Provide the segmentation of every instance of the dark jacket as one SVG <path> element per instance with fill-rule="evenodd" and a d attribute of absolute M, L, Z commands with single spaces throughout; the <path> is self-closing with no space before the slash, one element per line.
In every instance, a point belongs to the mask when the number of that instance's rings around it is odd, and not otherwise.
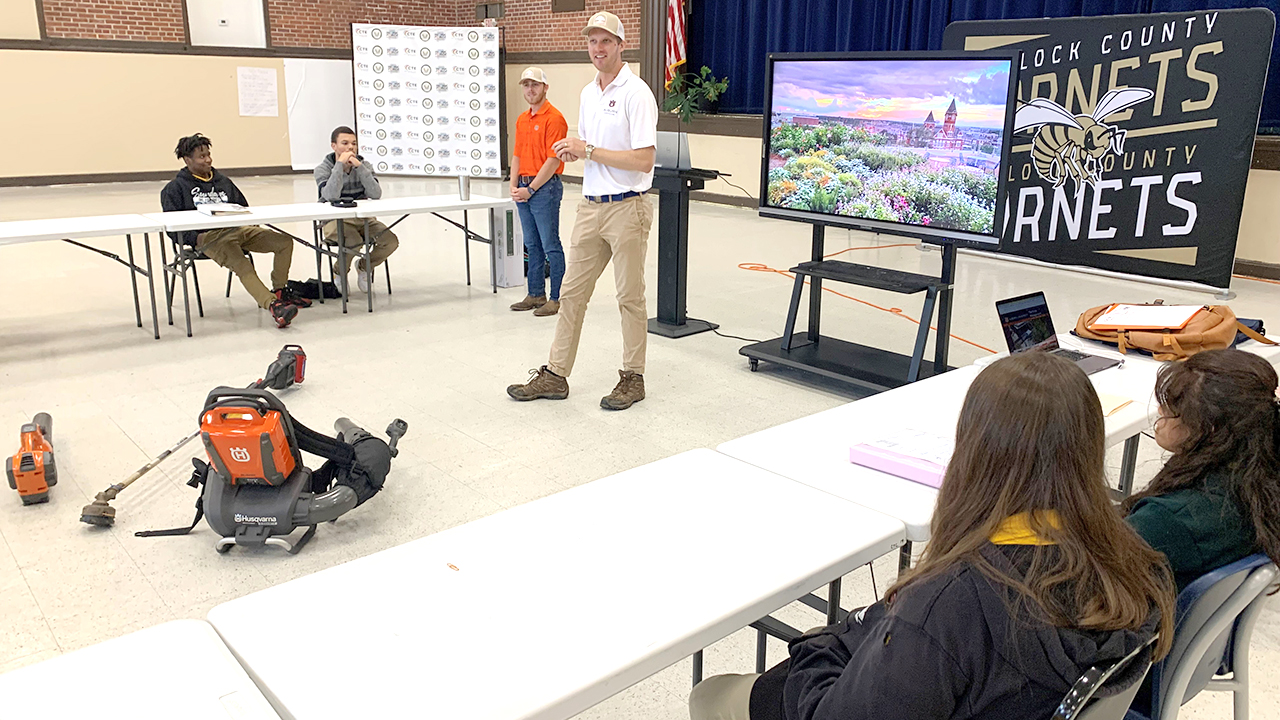
<path fill-rule="evenodd" d="M 362 156 L 356 155 L 362 164 L 347 172 L 344 166 L 336 163 L 336 153 L 330 153 L 312 173 L 318 187 L 320 200 L 325 201 L 339 200 L 344 197 L 357 200 L 364 199 L 379 199 L 382 193 L 380 185 L 370 166 Z"/>
<path fill-rule="evenodd" d="M 203 181 L 195 178 L 185 166 L 177 174 L 161 191 L 161 207 L 165 211 L 195 210 L 197 205 L 216 203 L 231 203 L 248 207 L 248 201 L 232 181 L 214 168 L 211 181 Z M 198 231 L 187 231 L 182 233 L 182 243 L 195 247 Z"/>
<path fill-rule="evenodd" d="M 1135 504 L 1127 519 L 1130 524 L 1153 548 L 1166 556 L 1174 573 L 1178 592 L 1201 575 L 1259 551 L 1252 521 L 1230 494 L 1228 477 L 1220 473 L 1210 473 L 1194 487 L 1170 492 L 1160 496 L 1143 498 Z"/>
<path fill-rule="evenodd" d="M 1019 604 L 1016 616 L 1010 612 L 1013 592 L 989 579 L 971 565 L 965 564 L 906 587 L 889 606 L 883 600 L 818 634 L 793 643 L 783 698 L 787 720 L 894 720 L 1048 718 L 1078 678 L 1092 665 L 1120 659 L 1151 638 L 1159 625 L 1156 609 L 1138 631 L 1092 631 L 1054 627 L 1029 605 Z M 986 546 L 984 556 L 996 567 L 1019 576 L 1031 558 L 1031 546 Z M 1104 689 L 1109 695 L 1137 680 L 1136 672 Z M 756 697 L 753 691 L 752 718 L 756 718 Z"/>

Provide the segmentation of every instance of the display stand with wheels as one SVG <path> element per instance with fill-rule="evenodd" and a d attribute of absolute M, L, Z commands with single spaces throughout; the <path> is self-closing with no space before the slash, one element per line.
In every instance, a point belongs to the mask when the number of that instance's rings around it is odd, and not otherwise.
<path fill-rule="evenodd" d="M 813 224 L 812 259 L 789 269 L 795 279 L 783 335 L 778 338 L 741 347 L 739 352 L 748 358 L 753 372 L 762 360 L 810 372 L 877 392 L 893 388 L 952 369 L 947 365 L 956 252 L 954 243 L 932 240 L 942 248 L 942 270 L 938 277 L 832 260 L 824 260 L 824 224 Z M 820 333 L 822 280 L 852 284 L 905 294 L 926 293 L 912 356 L 908 356 L 869 346 L 825 336 Z M 795 332 L 805 280 L 810 284 L 807 330 Z M 938 318 L 933 361 L 923 359 L 935 308 Z"/>

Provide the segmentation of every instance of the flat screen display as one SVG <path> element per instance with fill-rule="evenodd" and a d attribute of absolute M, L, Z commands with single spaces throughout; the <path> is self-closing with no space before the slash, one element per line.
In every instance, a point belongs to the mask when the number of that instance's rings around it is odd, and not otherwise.
<path fill-rule="evenodd" d="M 1012 129 L 1016 78 L 1014 57 L 1004 53 L 943 53 L 775 54 L 769 57 L 760 214 L 814 221 L 919 237 L 996 243 L 1002 223 L 1002 191 Z"/>

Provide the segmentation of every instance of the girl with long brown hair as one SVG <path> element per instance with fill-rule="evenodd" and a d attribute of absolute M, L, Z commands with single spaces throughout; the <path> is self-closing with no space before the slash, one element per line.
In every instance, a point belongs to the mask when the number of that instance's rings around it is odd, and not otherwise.
<path fill-rule="evenodd" d="M 1157 550 L 1164 554 L 1172 567 L 1179 591 L 1202 574 L 1260 551 L 1280 563 L 1280 401 L 1277 397 L 1277 372 L 1265 359 L 1236 349 L 1202 351 L 1183 362 L 1164 366 L 1158 375 L 1155 393 L 1161 411 L 1153 432 L 1158 445 L 1173 454 L 1151 483 L 1124 503 L 1129 523 Z"/>
<path fill-rule="evenodd" d="M 835 625 L 793 641 L 789 660 L 762 675 L 712 677 L 696 688 L 689 701 L 693 720 L 978 719 L 1048 717 L 1081 674 L 1092 665 L 1118 660 L 1160 634 L 1152 652 L 1160 658 L 1170 645 L 1174 586 L 1160 556 L 1147 546 L 1111 507 L 1104 476 L 1104 431 L 1100 400 L 1084 373 L 1069 362 L 1040 352 L 1000 360 L 981 372 L 968 391 L 957 423 L 955 448 L 936 502 L 931 538 L 919 564 L 888 591 L 885 598 Z M 1131 685 L 1140 669 L 1137 662 L 1112 688 Z"/>

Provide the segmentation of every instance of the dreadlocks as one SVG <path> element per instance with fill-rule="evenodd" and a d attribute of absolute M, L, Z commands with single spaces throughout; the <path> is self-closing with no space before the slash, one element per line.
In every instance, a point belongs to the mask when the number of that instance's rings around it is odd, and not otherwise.
<path fill-rule="evenodd" d="M 211 147 L 212 143 L 210 139 L 198 133 L 196 133 L 190 136 L 183 137 L 179 140 L 175 150 L 175 154 L 178 159 L 186 158 L 191 156 L 199 149 L 203 147 Z"/>

